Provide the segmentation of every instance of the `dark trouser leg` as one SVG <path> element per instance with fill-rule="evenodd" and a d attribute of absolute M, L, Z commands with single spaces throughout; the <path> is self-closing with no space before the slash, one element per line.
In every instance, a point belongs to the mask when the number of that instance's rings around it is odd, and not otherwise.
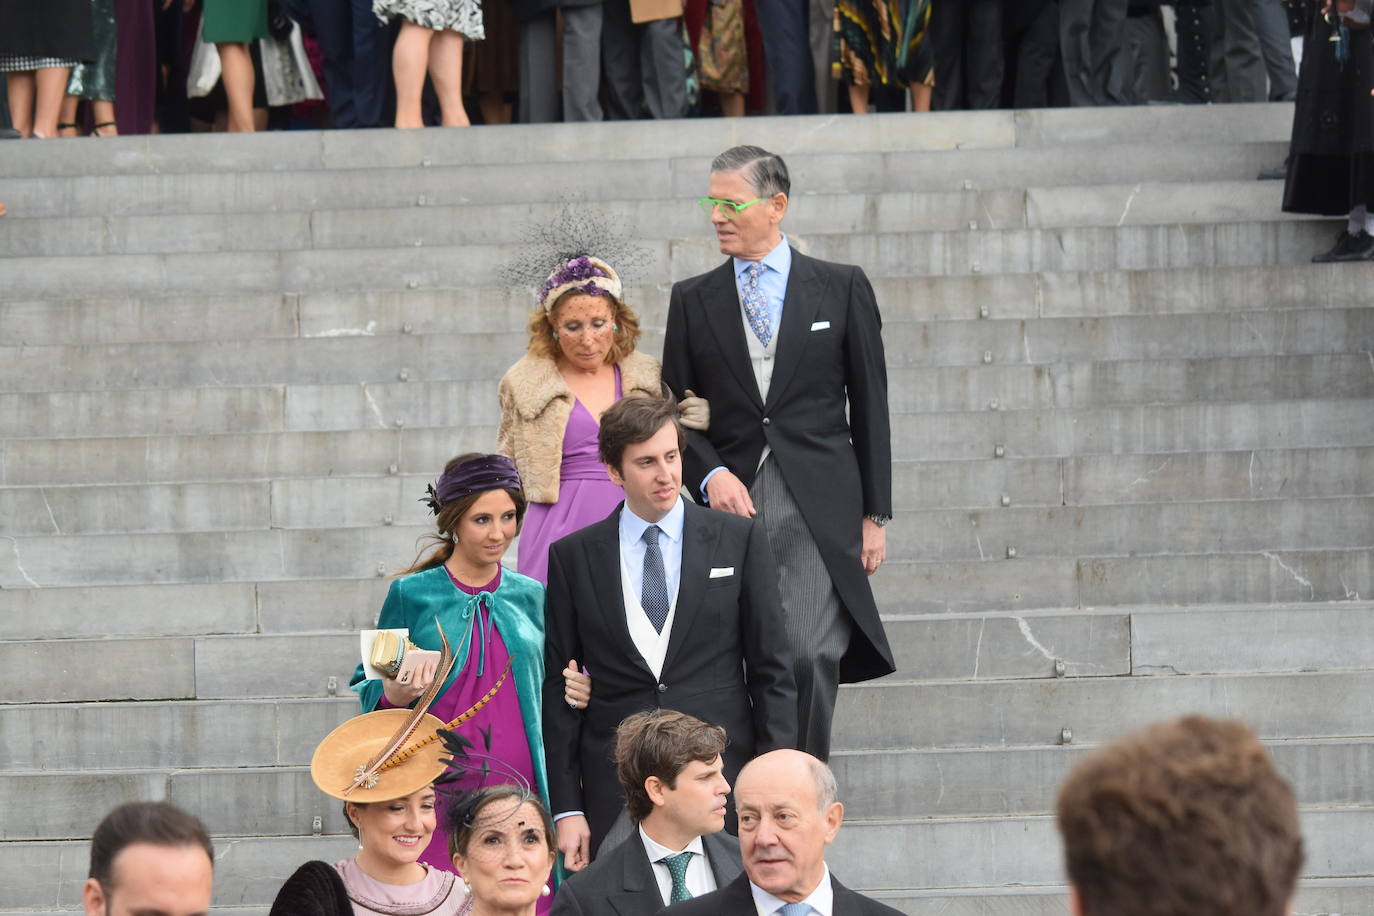
<path fill-rule="evenodd" d="M 817 96 L 817 111 L 821 113 L 834 113 L 836 105 L 836 81 L 832 78 L 831 63 L 834 47 L 833 21 L 835 0 L 809 0 L 809 37 L 815 72 L 814 79 Z"/>
<path fill-rule="evenodd" d="M 1211 100 L 1210 59 L 1214 33 L 1214 11 L 1210 3 L 1180 3 L 1176 7 L 1178 100 L 1185 103 L 1204 104 Z"/>
<path fill-rule="evenodd" d="M 1259 39 L 1247 0 L 1216 0 L 1216 25 L 1219 36 L 1219 45 L 1213 51 L 1214 69 L 1213 102 L 1263 102 L 1267 97 L 1267 85 Z"/>
<path fill-rule="evenodd" d="M 310 11 L 315 31 L 323 56 L 323 67 L 327 98 L 331 113 L 333 127 L 341 129 L 358 127 L 353 88 L 354 70 L 354 52 L 351 7 L 334 0 L 310 0 Z"/>
<path fill-rule="evenodd" d="M 602 121 L 602 109 L 598 99 L 600 81 L 603 8 L 600 3 L 586 6 L 563 8 L 563 117 L 565 121 Z"/>
<path fill-rule="evenodd" d="M 1075 106 L 1085 106 L 1097 104 L 1097 96 L 1092 83 L 1092 59 L 1090 43 L 1093 8 L 1093 0 L 1059 0 L 1060 20 L 1060 51 L 1067 81 L 1070 103 Z"/>
<path fill-rule="evenodd" d="M 1002 0 L 971 0 L 965 35 L 965 74 L 969 109 L 990 109 L 1000 107 L 1004 77 L 1005 57 L 1003 45 L 1003 21 Z"/>
<path fill-rule="evenodd" d="M 964 9 L 960 3 L 945 2 L 932 4 L 928 38 L 931 43 L 934 62 L 934 85 L 932 95 L 932 110 L 945 111 L 962 109 L 967 105 L 964 78 Z"/>
<path fill-rule="evenodd" d="M 353 77 L 352 82 L 356 127 L 374 127 L 389 126 L 393 119 L 388 114 L 390 95 L 391 52 L 390 30 L 379 21 L 372 11 L 371 0 L 352 0 Z"/>
<path fill-rule="evenodd" d="M 1252 15 L 1260 43 L 1269 82 L 1268 100 L 1291 100 L 1296 96 L 1297 82 L 1296 67 L 1292 51 L 1287 15 L 1280 0 L 1251 0 Z"/>
<path fill-rule="evenodd" d="M 1132 100 L 1132 66 L 1126 51 L 1125 25 L 1128 9 L 1128 0 L 1095 0 L 1089 42 L 1092 65 L 1092 83 L 1098 99 L 1097 104 L 1129 104 Z"/>
<path fill-rule="evenodd" d="M 1056 4 L 1050 3 L 1045 6 L 1022 36 L 1018 57 L 1013 102 L 1016 108 L 1035 108 L 1046 107 L 1051 104 L 1050 87 L 1059 61 L 1058 38 L 1058 12 Z"/>
<path fill-rule="evenodd" d="M 601 65 L 606 84 L 606 115 L 609 120 L 637 119 L 643 116 L 644 100 L 644 82 L 641 72 L 640 31 L 644 26 L 636 26 L 631 20 L 629 0 L 602 0 Z"/>
<path fill-rule="evenodd" d="M 560 99 L 558 93 L 555 48 L 556 43 L 555 12 L 548 12 L 520 23 L 518 62 L 519 89 L 518 120 L 522 123 L 550 123 L 560 119 Z"/>
<path fill-rule="evenodd" d="M 814 64 L 810 48 L 808 28 L 808 0 L 755 0 L 755 8 L 761 31 L 769 77 L 778 114 L 814 114 L 817 108 Z"/>
<path fill-rule="evenodd" d="M 1133 101 L 1138 104 L 1166 99 L 1170 93 L 1167 35 L 1164 29 L 1161 11 L 1155 9 L 1143 15 L 1128 17 L 1126 30 L 1127 42 L 1133 61 Z"/>
<path fill-rule="evenodd" d="M 657 119 L 686 117 L 687 110 L 686 76 L 680 19 L 674 18 L 649 22 L 643 25 L 640 38 L 640 66 L 645 102 L 652 117 Z"/>

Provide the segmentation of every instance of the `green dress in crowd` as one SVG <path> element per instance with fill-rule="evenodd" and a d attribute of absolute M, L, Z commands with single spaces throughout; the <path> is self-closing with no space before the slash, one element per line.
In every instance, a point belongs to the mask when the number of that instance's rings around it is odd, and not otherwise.
<path fill-rule="evenodd" d="M 66 94 L 90 100 L 115 101 L 117 35 L 113 0 L 92 0 L 92 24 L 97 56 L 93 62 L 81 63 L 72 68 Z"/>
<path fill-rule="evenodd" d="M 206 43 L 249 42 L 268 36 L 267 0 L 204 0 L 204 11 L 202 27 L 202 37 Z"/>

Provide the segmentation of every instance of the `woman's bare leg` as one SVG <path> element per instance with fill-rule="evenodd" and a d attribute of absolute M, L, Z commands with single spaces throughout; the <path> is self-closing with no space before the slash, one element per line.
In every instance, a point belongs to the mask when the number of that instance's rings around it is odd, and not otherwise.
<path fill-rule="evenodd" d="M 13 127 L 25 138 L 30 137 L 33 131 L 34 99 L 35 95 L 35 71 L 12 71 L 7 74 L 8 100 Z"/>
<path fill-rule="evenodd" d="M 463 105 L 462 88 L 464 36 L 456 31 L 445 30 L 434 33 L 430 48 L 429 73 L 440 102 L 443 126 L 469 126 L 470 122 Z"/>
<path fill-rule="evenodd" d="M 421 103 L 426 72 L 429 68 L 434 31 L 404 19 L 393 49 L 393 73 L 396 90 L 396 112 L 395 127 L 400 128 L 420 128 L 424 126 Z"/>
<path fill-rule="evenodd" d="M 734 92 L 719 93 L 719 100 L 723 117 L 743 117 L 746 112 L 746 102 L 744 93 Z"/>
<path fill-rule="evenodd" d="M 859 114 L 867 113 L 869 105 L 869 97 L 870 93 L 868 85 L 854 85 L 852 84 L 848 86 L 848 92 L 852 113 Z"/>
<path fill-rule="evenodd" d="M 910 91 L 912 100 L 912 110 L 916 112 L 929 112 L 931 109 L 932 87 L 924 84 L 915 84 L 910 87 Z"/>
<path fill-rule="evenodd" d="M 119 135 L 116 123 L 115 105 L 113 101 L 99 100 L 92 101 L 93 120 L 95 125 L 93 134 L 103 137 L 110 137 Z"/>
<path fill-rule="evenodd" d="M 66 138 L 73 138 L 78 136 L 77 117 L 80 98 L 72 95 L 65 95 L 61 104 L 59 117 L 58 136 Z"/>
<path fill-rule="evenodd" d="M 233 132 L 253 132 L 255 128 L 253 105 L 253 96 L 255 84 L 255 76 L 250 49 L 247 43 L 218 43 L 216 46 L 220 56 L 223 82 L 228 101 L 228 131 Z"/>

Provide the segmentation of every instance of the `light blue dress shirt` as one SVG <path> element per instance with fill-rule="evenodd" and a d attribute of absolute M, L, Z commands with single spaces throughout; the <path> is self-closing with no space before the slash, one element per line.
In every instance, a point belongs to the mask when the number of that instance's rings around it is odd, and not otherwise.
<path fill-rule="evenodd" d="M 764 297 L 773 341 L 777 339 L 792 262 L 791 249 L 786 235 L 782 234 L 780 242 L 760 261 L 764 268 L 759 277 L 759 285 Z M 755 262 L 739 258 L 732 258 L 737 288 L 742 303 L 744 286 L 750 265 Z M 702 480 L 700 488 L 703 500 L 709 502 L 706 492 L 706 487 L 712 477 L 725 467 L 721 466 L 710 470 Z"/>
<path fill-rule="evenodd" d="M 657 524 L 660 529 L 658 540 L 663 560 L 666 583 L 670 602 L 677 592 L 680 580 L 682 561 L 682 544 L 685 510 L 681 496 L 664 518 L 655 523 L 639 518 L 626 504 L 620 515 L 619 526 L 620 548 L 635 595 L 641 595 L 643 584 L 643 566 L 646 548 L 643 538 L 645 530 L 652 524 Z"/>

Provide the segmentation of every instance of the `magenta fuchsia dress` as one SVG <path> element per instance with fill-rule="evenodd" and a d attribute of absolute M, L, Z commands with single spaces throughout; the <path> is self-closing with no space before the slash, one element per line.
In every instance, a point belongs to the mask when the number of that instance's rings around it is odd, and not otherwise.
<path fill-rule="evenodd" d="M 554 542 L 592 523 L 605 519 L 624 497 L 624 490 L 612 482 L 598 456 L 599 424 L 582 403 L 576 399 L 564 434 L 557 503 L 529 503 L 520 537 L 517 568 L 520 573 L 547 584 L 549 546 Z M 623 395 L 620 368 L 615 367 L 615 394 L 618 401 Z"/>
<path fill-rule="evenodd" d="M 448 833 L 445 829 L 446 794 L 513 781 L 500 775 L 507 766 L 519 773 L 531 788 L 538 786 L 530 748 L 525 732 L 518 694 L 509 680 L 492 699 L 462 726 L 462 733 L 473 741 L 472 754 L 493 757 L 506 765 L 483 773 L 480 758 L 474 761 L 475 770 L 448 783 L 436 795 L 436 831 L 418 861 L 451 873 L 455 869 L 448 853 Z M 458 677 L 432 704 L 428 712 L 445 722 L 451 722 L 480 700 L 499 680 L 509 658 L 506 642 L 492 621 L 489 608 L 483 598 L 472 618 L 472 632 L 466 667 L 472 674 Z M 502 573 L 499 569 L 495 578 L 483 587 L 472 587 L 460 582 L 441 567 L 456 590 L 470 596 L 497 592 L 501 585 Z M 377 709 L 392 708 L 383 694 L 378 701 Z M 540 914 L 546 912 L 549 898 L 541 898 Z"/>

